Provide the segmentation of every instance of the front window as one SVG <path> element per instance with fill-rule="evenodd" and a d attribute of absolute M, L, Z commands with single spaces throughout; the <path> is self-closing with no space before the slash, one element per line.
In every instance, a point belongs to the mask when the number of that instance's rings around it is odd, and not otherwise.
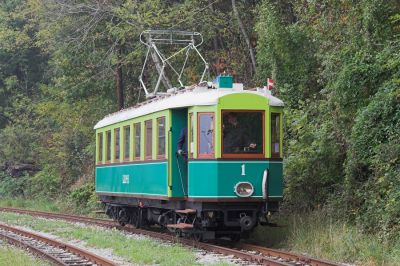
<path fill-rule="evenodd" d="M 272 157 L 280 157 L 280 114 L 278 113 L 271 113 L 271 153 Z"/>
<path fill-rule="evenodd" d="M 264 153 L 264 111 L 222 111 L 222 146 L 223 156 L 228 157 L 262 157 Z"/>
<path fill-rule="evenodd" d="M 198 118 L 198 125 L 199 129 L 198 134 L 198 154 L 200 158 L 203 157 L 212 157 L 214 153 L 214 114 L 212 113 L 199 113 Z"/>

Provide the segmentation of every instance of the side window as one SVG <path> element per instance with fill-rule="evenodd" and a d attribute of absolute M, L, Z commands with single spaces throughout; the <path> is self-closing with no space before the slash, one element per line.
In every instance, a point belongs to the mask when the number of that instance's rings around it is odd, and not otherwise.
<path fill-rule="evenodd" d="M 146 121 L 145 122 L 145 155 L 146 159 L 151 159 L 152 157 L 152 120 L 148 120 Z"/>
<path fill-rule="evenodd" d="M 141 141 L 141 125 L 140 123 L 136 123 L 135 125 L 134 123 L 135 137 L 135 143 L 134 156 L 135 160 L 139 160 L 140 159 Z"/>
<path fill-rule="evenodd" d="M 111 131 L 106 131 L 106 160 L 108 163 L 111 159 Z"/>
<path fill-rule="evenodd" d="M 198 156 L 201 157 L 212 157 L 214 153 L 214 114 L 212 113 L 199 113 L 198 116 Z"/>
<path fill-rule="evenodd" d="M 98 156 L 97 161 L 98 163 L 102 163 L 103 159 L 103 133 L 101 132 L 102 133 L 98 133 L 98 139 L 97 137 L 98 143 Z"/>
<path fill-rule="evenodd" d="M 194 122 L 193 113 L 190 113 L 189 116 L 189 141 L 188 139 L 189 147 L 189 157 L 192 158 L 193 158 L 194 146 Z"/>
<path fill-rule="evenodd" d="M 130 156 L 130 126 L 126 126 L 123 128 L 124 132 L 124 160 L 129 160 Z"/>
<path fill-rule="evenodd" d="M 114 159 L 117 161 L 119 161 L 120 157 L 120 128 L 116 128 L 115 130 L 114 128 L 115 145 L 114 155 Z"/>
<path fill-rule="evenodd" d="M 280 157 L 280 114 L 278 113 L 271 113 L 271 153 L 272 157 Z"/>
<path fill-rule="evenodd" d="M 165 156 L 165 139 L 166 141 L 165 134 L 165 117 L 161 117 L 157 119 L 157 131 L 158 141 L 157 146 L 158 144 L 157 151 L 157 157 L 162 158 L 166 157 Z"/>

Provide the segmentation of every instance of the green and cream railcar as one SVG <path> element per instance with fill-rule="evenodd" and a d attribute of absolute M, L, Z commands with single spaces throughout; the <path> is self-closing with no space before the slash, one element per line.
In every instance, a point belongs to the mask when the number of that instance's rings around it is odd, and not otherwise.
<path fill-rule="evenodd" d="M 194 232 L 195 235 L 206 238 L 228 235 L 234 237 L 251 231 L 263 218 L 266 212 L 277 210 L 278 204 L 282 199 L 282 120 L 283 102 L 264 89 L 252 90 L 243 90 L 243 85 L 234 83 L 226 88 L 210 88 L 198 86 L 192 89 L 187 89 L 166 97 L 154 99 L 138 106 L 112 114 L 99 121 L 96 126 L 96 192 L 106 206 L 106 213 L 123 224 L 130 223 L 136 226 L 156 223 L 180 232 Z M 184 148 L 187 152 L 187 157 L 177 156 L 177 145 L 179 137 L 186 131 Z"/>

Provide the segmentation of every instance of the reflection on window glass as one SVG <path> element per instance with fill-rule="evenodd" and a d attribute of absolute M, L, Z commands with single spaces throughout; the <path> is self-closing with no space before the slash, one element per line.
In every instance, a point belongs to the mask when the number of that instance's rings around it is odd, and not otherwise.
<path fill-rule="evenodd" d="M 151 159 L 152 153 L 152 120 L 147 120 L 149 121 L 145 121 L 145 154 L 146 158 Z"/>
<path fill-rule="evenodd" d="M 135 132 L 135 151 L 134 149 L 135 154 L 134 155 L 135 159 L 139 159 L 140 158 L 141 136 L 141 125 L 140 123 L 136 123 L 134 126 Z"/>
<path fill-rule="evenodd" d="M 130 154 L 130 126 L 126 126 L 125 128 L 124 126 L 124 158 L 125 160 L 129 160 Z"/>
<path fill-rule="evenodd" d="M 236 112 L 225 111 L 222 115 L 223 147 L 223 153 L 228 154 L 263 154 L 263 112 L 258 111 Z"/>
<path fill-rule="evenodd" d="M 111 160 L 111 131 L 107 131 L 106 134 L 106 160 L 109 161 Z"/>
<path fill-rule="evenodd" d="M 103 160 L 103 133 L 98 133 L 98 161 L 100 164 Z"/>
<path fill-rule="evenodd" d="M 119 160 L 120 158 L 120 130 L 121 129 L 118 128 L 114 129 L 115 139 L 115 160 Z"/>
<path fill-rule="evenodd" d="M 214 152 L 214 114 L 210 114 L 206 113 L 208 114 L 199 114 L 199 134 L 198 138 L 199 144 L 199 156 L 204 155 L 212 155 Z"/>
<path fill-rule="evenodd" d="M 162 117 L 157 119 L 158 125 L 157 123 L 158 131 L 158 144 L 157 155 L 160 156 L 164 156 L 165 154 L 165 117 Z"/>
<path fill-rule="evenodd" d="M 280 157 L 280 115 L 277 113 L 272 113 L 271 116 L 271 146 L 272 156 L 275 157 Z"/>

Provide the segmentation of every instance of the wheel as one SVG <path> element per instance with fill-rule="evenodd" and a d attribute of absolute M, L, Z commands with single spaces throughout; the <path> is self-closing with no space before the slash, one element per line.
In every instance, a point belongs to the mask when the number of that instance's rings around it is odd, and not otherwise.
<path fill-rule="evenodd" d="M 194 232 L 192 235 L 193 239 L 197 242 L 202 242 L 203 238 L 203 233 L 201 232 Z"/>
<path fill-rule="evenodd" d="M 175 233 L 176 237 L 182 237 L 183 235 L 183 233 L 181 229 L 175 229 Z"/>
<path fill-rule="evenodd" d="M 125 209 L 122 208 L 118 213 L 118 217 L 117 222 L 118 220 L 119 225 L 124 226 L 129 222 L 129 217 Z"/>
<path fill-rule="evenodd" d="M 136 228 L 140 228 L 142 223 L 141 224 L 142 213 L 141 209 L 137 208 L 134 208 L 131 215 L 131 224 Z"/>
<path fill-rule="evenodd" d="M 230 237 L 231 241 L 234 242 L 239 242 L 241 238 L 241 235 L 239 234 L 231 234 Z"/>

